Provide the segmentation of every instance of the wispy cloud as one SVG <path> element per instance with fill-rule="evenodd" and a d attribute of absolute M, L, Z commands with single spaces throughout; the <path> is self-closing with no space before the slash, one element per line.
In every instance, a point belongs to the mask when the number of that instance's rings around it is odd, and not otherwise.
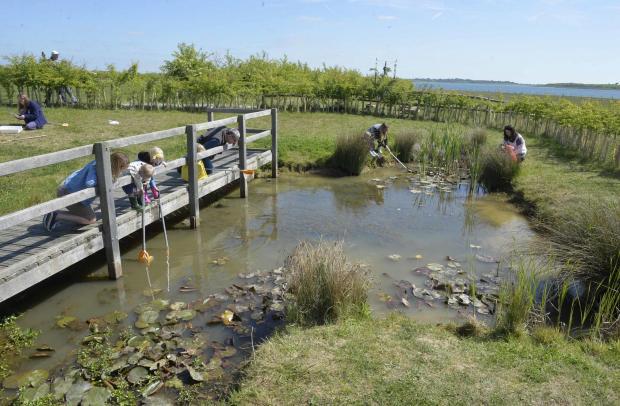
<path fill-rule="evenodd" d="M 443 11 L 439 11 L 437 12 L 433 15 L 431 19 L 434 20 L 438 19 L 439 18 L 443 15 Z"/>
<path fill-rule="evenodd" d="M 316 23 L 316 22 L 320 22 L 324 20 L 322 17 L 314 16 L 307 16 L 303 15 L 305 16 L 300 16 L 297 18 L 299 21 Z"/>
<path fill-rule="evenodd" d="M 390 21 L 395 20 L 399 17 L 391 15 L 380 15 L 376 17 L 378 18 L 376 19 L 383 21 Z"/>

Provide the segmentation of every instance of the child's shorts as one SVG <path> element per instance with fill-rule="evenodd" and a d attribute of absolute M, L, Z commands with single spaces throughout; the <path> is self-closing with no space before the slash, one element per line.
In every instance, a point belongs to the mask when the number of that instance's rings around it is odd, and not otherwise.
<path fill-rule="evenodd" d="M 68 206 L 66 208 L 69 213 L 85 219 L 90 220 L 96 218 L 96 214 L 90 205 L 85 205 L 80 202 L 79 203 L 75 203 Z M 57 191 L 57 197 L 61 197 L 69 194 L 64 187 L 60 186 Z"/>

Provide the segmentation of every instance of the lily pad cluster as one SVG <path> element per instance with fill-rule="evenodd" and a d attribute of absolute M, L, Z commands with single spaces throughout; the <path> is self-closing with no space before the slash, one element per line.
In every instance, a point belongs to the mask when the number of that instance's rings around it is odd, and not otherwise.
<path fill-rule="evenodd" d="M 75 362 L 58 368 L 51 373 L 43 368 L 9 376 L 2 384 L 7 389 L 18 389 L 21 401 L 31 401 L 50 396 L 62 403 L 77 405 L 116 403 L 126 394 L 127 398 L 146 404 L 156 404 L 161 401 L 168 404 L 188 385 L 196 386 L 204 400 L 219 398 L 227 392 L 256 344 L 284 321 L 284 293 L 286 289 L 284 269 L 238 275 L 240 282 L 232 285 L 223 292 L 190 302 L 156 299 L 138 305 L 130 316 L 119 311 L 84 321 L 65 315 L 58 317 L 56 323 L 59 328 L 87 326 L 89 331 L 84 337 Z M 223 329 L 224 337 L 218 332 L 219 341 L 210 340 L 212 329 Z M 53 349 L 41 347 L 48 351 Z"/>

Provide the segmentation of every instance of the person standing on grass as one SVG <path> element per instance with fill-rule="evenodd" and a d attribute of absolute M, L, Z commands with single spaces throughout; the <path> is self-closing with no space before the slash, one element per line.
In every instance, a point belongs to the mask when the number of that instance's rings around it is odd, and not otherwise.
<path fill-rule="evenodd" d="M 237 129 L 222 126 L 210 130 L 206 133 L 198 138 L 198 143 L 204 146 L 206 150 L 220 146 L 223 146 L 225 150 L 234 146 L 239 142 L 240 134 Z M 213 173 L 213 166 L 210 156 L 202 160 L 208 174 Z"/>
<path fill-rule="evenodd" d="M 527 151 L 525 141 L 522 135 L 517 132 L 512 126 L 506 125 L 503 130 L 503 142 L 502 147 L 509 152 L 511 148 L 516 155 L 517 161 L 522 162 L 525 158 Z"/>
<path fill-rule="evenodd" d="M 51 232 L 55 227 L 58 220 L 62 220 L 83 225 L 88 225 L 96 222 L 96 216 L 92 206 L 95 197 L 67 206 L 67 211 L 56 211 L 46 214 L 43 219 L 43 224 L 46 229 Z M 96 187 L 97 183 L 96 161 L 91 161 L 82 168 L 74 172 L 66 178 L 58 188 L 56 196 L 61 197 L 91 187 Z M 119 152 L 115 152 L 110 155 L 111 163 L 112 177 L 114 181 L 120 176 L 122 172 L 128 168 L 129 161 L 126 155 Z"/>
<path fill-rule="evenodd" d="M 36 102 L 28 98 L 26 94 L 20 94 L 18 98 L 18 114 L 15 115 L 16 118 L 25 122 L 24 129 L 29 130 L 41 129 L 47 122 L 41 106 Z"/>
<path fill-rule="evenodd" d="M 381 124 L 376 124 L 367 129 L 365 133 L 364 132 L 364 137 L 368 143 L 371 157 L 376 159 L 379 164 L 382 164 L 385 160 L 382 154 L 382 147 L 387 147 L 388 140 L 387 135 L 389 127 L 384 123 L 379 123 Z"/>
<path fill-rule="evenodd" d="M 58 96 L 59 102 L 62 104 L 66 104 L 68 101 L 68 97 L 70 97 L 72 105 L 76 105 L 78 102 L 78 100 L 73 94 L 70 87 L 66 85 L 62 85 L 56 88 Z M 43 61 L 49 61 L 49 63 L 55 64 L 60 63 L 59 58 L 59 52 L 52 50 L 49 60 L 48 58 L 47 60 L 44 52 L 41 53 Z M 52 88 L 48 88 L 46 92 L 45 105 L 49 106 L 51 102 Z"/>

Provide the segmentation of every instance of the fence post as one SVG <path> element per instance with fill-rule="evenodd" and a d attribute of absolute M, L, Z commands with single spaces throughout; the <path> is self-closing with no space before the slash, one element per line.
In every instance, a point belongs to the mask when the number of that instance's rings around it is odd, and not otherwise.
<path fill-rule="evenodd" d="M 272 163 L 271 161 L 272 169 L 272 178 L 277 178 L 278 166 L 278 142 L 277 138 L 278 134 L 278 124 L 277 120 L 278 116 L 278 112 L 275 108 L 271 110 L 271 130 L 272 144 L 271 148 L 272 156 Z"/>
<path fill-rule="evenodd" d="M 247 180 L 244 175 L 241 171 L 246 169 L 246 161 L 247 151 L 245 142 L 246 128 L 245 116 L 242 114 L 238 116 L 238 128 L 240 136 L 238 143 L 239 145 L 239 166 L 240 174 L 239 172 L 240 190 L 240 197 L 243 198 L 247 197 Z"/>
<path fill-rule="evenodd" d="M 207 112 L 208 120 L 209 122 L 214 121 L 214 113 L 213 111 L 209 111 Z"/>
<path fill-rule="evenodd" d="M 119 279 L 122 275 L 122 265 L 119 245 L 115 206 L 113 193 L 114 185 L 111 168 L 110 148 L 106 142 L 94 144 L 95 157 L 96 161 L 97 187 L 102 215 L 103 241 L 108 267 L 108 272 L 110 279 Z"/>
<path fill-rule="evenodd" d="M 197 152 L 196 145 L 196 127 L 193 125 L 187 125 L 185 129 L 187 141 L 187 162 L 186 162 L 188 169 L 188 192 L 190 216 L 189 218 L 190 222 L 190 228 L 197 228 L 199 225 L 199 200 L 198 179 L 198 175 L 196 157 Z"/>

